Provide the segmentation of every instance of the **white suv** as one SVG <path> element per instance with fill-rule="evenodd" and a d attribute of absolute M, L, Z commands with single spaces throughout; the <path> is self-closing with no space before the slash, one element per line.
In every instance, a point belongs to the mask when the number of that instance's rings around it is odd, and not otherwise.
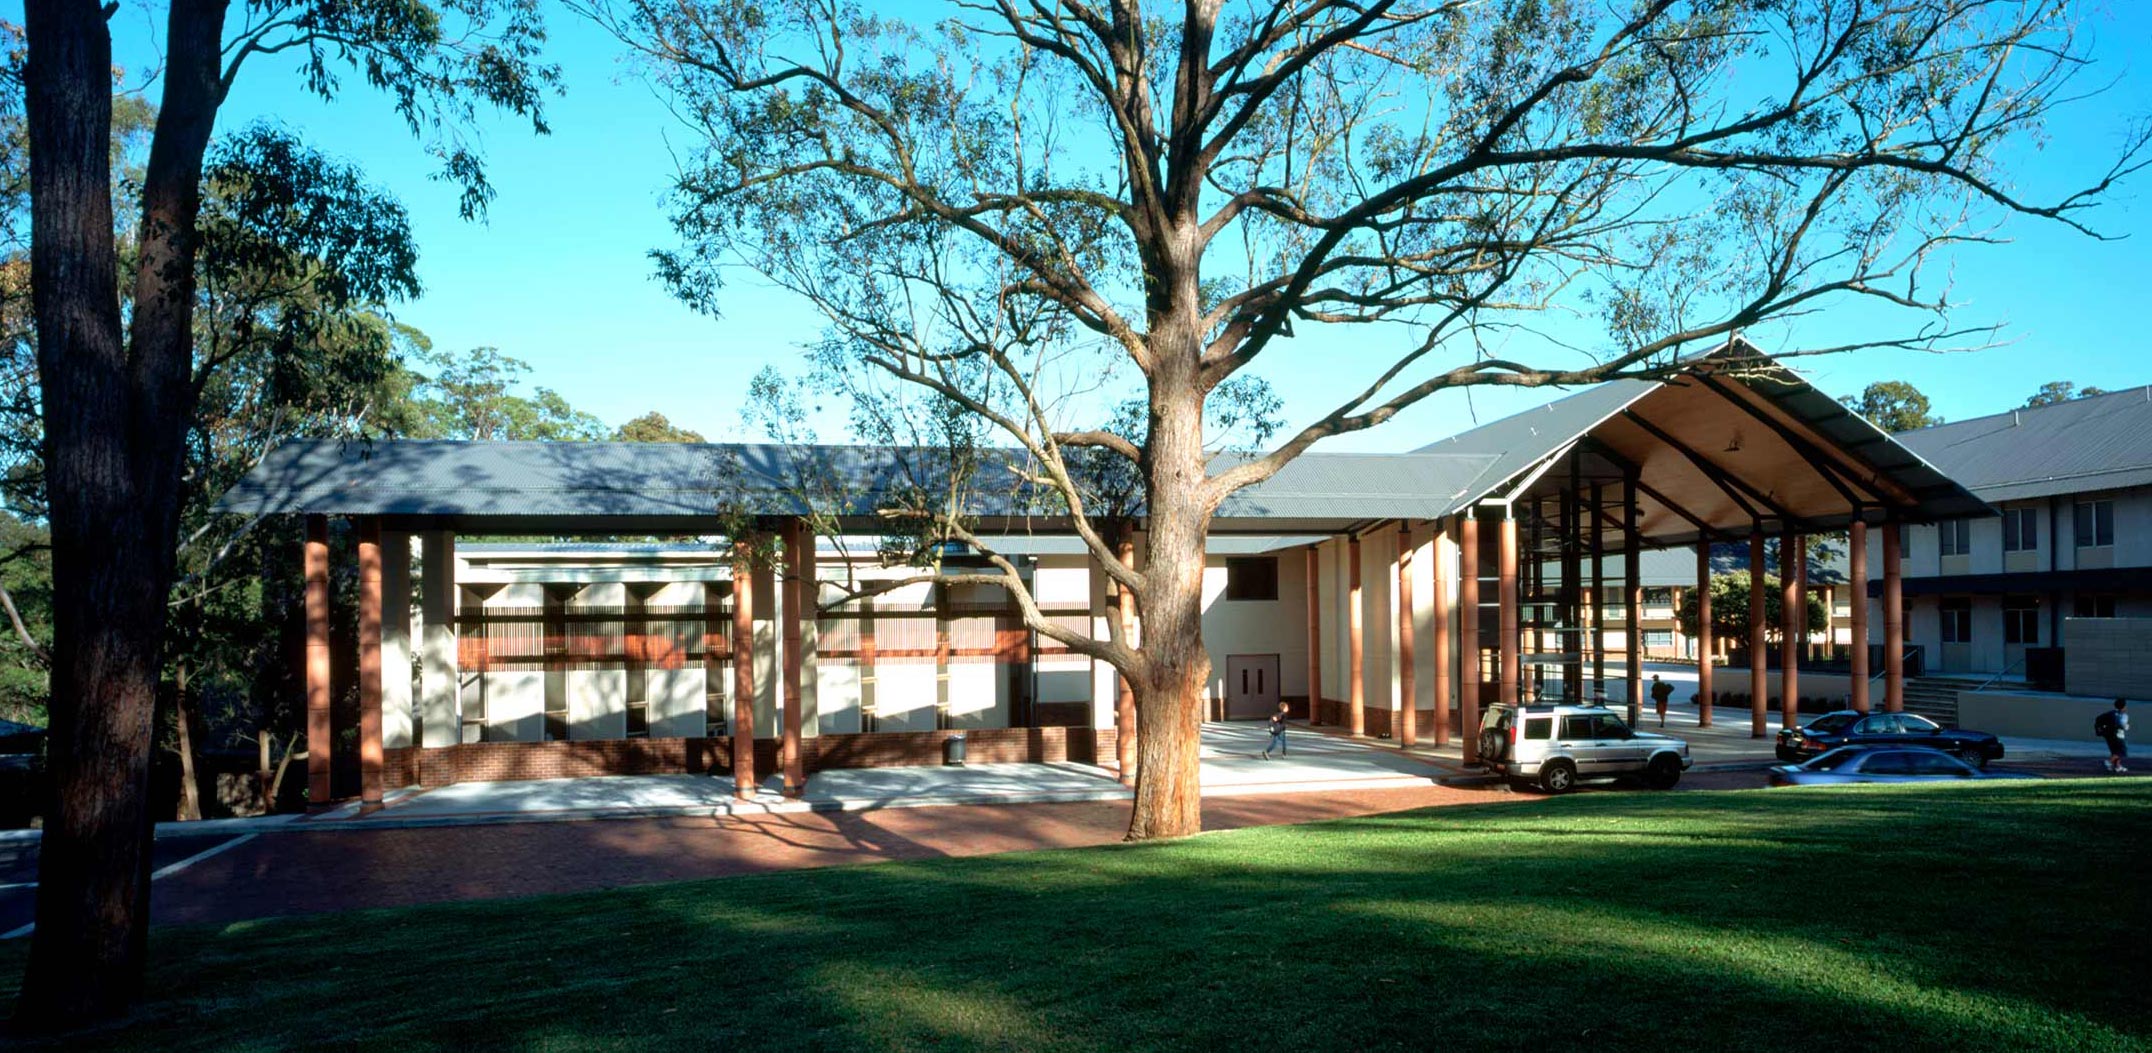
<path fill-rule="evenodd" d="M 1478 743 L 1481 762 L 1514 783 L 1535 782 L 1548 793 L 1560 794 L 1573 789 L 1579 780 L 1636 775 L 1654 789 L 1671 789 L 1691 765 L 1689 745 L 1683 740 L 1634 730 L 1614 711 L 1601 705 L 1490 706 L 1483 717 Z"/>

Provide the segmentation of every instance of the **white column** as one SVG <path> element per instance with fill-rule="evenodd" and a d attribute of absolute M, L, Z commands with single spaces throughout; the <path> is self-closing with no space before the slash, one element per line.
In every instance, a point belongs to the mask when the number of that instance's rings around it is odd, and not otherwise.
<path fill-rule="evenodd" d="M 384 748 L 404 748 L 412 745 L 413 711 L 413 679 L 411 663 L 411 535 L 406 531 L 385 531 L 381 533 L 383 609 L 382 636 L 383 693 L 382 701 L 383 743 Z"/>
<path fill-rule="evenodd" d="M 459 665 L 455 625 L 458 587 L 456 582 L 453 532 L 435 530 L 422 534 L 421 609 L 423 630 L 420 711 L 423 747 L 453 746 L 461 741 L 459 694 Z"/>

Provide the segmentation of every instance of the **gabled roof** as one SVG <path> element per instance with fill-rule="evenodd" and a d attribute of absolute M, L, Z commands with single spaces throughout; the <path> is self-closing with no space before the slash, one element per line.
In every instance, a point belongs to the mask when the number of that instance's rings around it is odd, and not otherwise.
<path fill-rule="evenodd" d="M 1892 516 L 1919 521 L 1993 513 L 1991 508 L 1948 476 L 1748 343 L 1738 339 L 1690 360 L 1686 370 L 1664 381 L 1624 380 L 1602 384 L 1423 447 L 1420 452 L 1485 457 L 1489 465 L 1464 493 L 1458 510 L 1480 501 L 1503 502 L 1564 489 L 1563 469 L 1537 475 L 1557 459 L 1589 461 L 1582 473 L 1618 490 L 1621 469 L 1633 469 L 1641 479 L 1638 504 L 1642 534 L 1665 544 L 1744 536 L 1758 529 L 1837 530 L 1859 517 L 1873 523 Z"/>
<path fill-rule="evenodd" d="M 1950 423 L 1894 435 L 1899 443 L 1930 461 L 1981 498 L 1995 502 L 2152 485 L 2152 387 L 2143 387 Z"/>

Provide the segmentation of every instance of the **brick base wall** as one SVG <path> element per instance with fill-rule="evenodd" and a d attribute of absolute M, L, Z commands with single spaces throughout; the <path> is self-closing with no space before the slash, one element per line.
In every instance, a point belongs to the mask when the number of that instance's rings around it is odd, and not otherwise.
<path fill-rule="evenodd" d="M 384 751 L 384 782 L 390 789 L 416 785 L 437 786 L 476 781 L 508 781 L 612 775 L 699 774 L 730 770 L 730 738 L 660 738 L 642 739 L 516 743 L 470 743 L 438 748 L 392 748 Z M 1093 764 L 1113 755 L 1114 731 L 1078 727 L 964 729 L 969 763 L 1066 762 Z M 958 730 L 819 735 L 802 739 L 802 761 L 809 772 L 835 768 L 931 765 L 942 763 L 943 742 Z M 779 740 L 768 738 L 755 740 L 756 770 L 765 774 L 778 770 Z"/>

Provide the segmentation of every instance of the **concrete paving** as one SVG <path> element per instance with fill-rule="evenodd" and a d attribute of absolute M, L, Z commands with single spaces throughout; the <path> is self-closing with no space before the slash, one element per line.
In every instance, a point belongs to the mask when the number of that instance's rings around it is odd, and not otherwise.
<path fill-rule="evenodd" d="M 436 788 L 409 788 L 388 794 L 383 810 L 364 815 L 356 802 L 347 802 L 325 813 L 159 824 L 159 837 L 223 835 L 310 830 L 369 830 L 603 819 L 706 818 L 988 804 L 1040 804 L 1126 800 L 1133 795 L 1107 769 L 1074 762 L 836 769 L 813 773 L 799 798 L 783 797 L 779 778 L 769 777 L 753 800 L 736 800 L 729 779 L 685 774 L 465 783 Z M 1375 743 L 1348 741 L 1298 730 L 1289 736 L 1288 755 L 1265 761 L 1258 755 L 1269 739 L 1261 724 L 1211 723 L 1202 730 L 1200 779 L 1205 797 L 1429 787 L 1461 769 L 1434 758 L 1408 757 Z M 37 831 L 22 831 L 25 840 L 36 840 Z"/>

